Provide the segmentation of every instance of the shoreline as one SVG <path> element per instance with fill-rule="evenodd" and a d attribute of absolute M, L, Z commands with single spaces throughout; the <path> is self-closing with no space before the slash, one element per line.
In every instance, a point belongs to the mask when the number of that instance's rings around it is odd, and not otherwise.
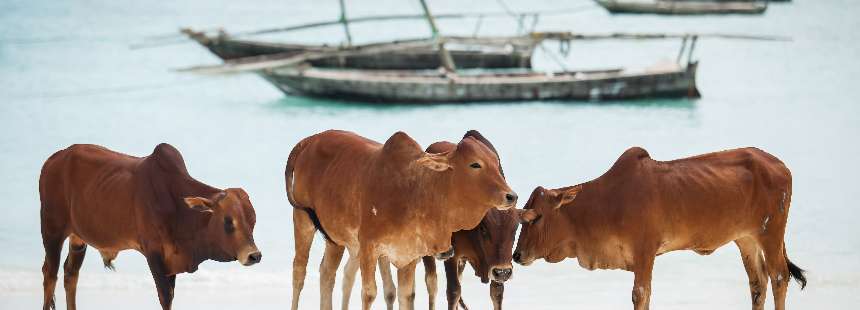
<path fill-rule="evenodd" d="M 511 309 L 529 308 L 544 309 L 594 308 L 601 309 L 625 309 L 631 306 L 629 298 L 633 274 L 625 271 L 587 271 L 578 267 L 575 259 L 558 264 L 538 263 L 529 267 L 515 266 L 514 278 L 506 284 L 504 307 Z M 291 270 L 287 268 L 275 272 L 266 270 L 243 272 L 232 270 L 201 270 L 194 274 L 178 276 L 174 304 L 177 309 L 233 309 L 237 307 L 272 308 L 286 308 L 291 304 Z M 680 268 L 673 262 L 658 263 L 653 286 L 652 305 L 661 309 L 708 309 L 745 308 L 750 305 L 746 276 L 739 261 L 735 267 L 699 257 L 700 265 Z M 147 271 L 134 270 L 102 273 L 98 271 L 83 269 L 78 288 L 78 305 L 83 308 L 108 309 L 121 307 L 125 310 L 155 309 L 159 307 L 154 284 Z M 795 283 L 790 284 L 787 302 L 794 308 L 838 308 L 847 302 L 860 303 L 860 296 L 853 293 L 860 282 L 860 275 L 847 274 L 838 278 L 826 278 L 812 272 L 809 286 L 802 292 Z M 0 269 L 0 304 L 9 309 L 38 308 L 42 303 L 41 272 L 28 271 L 8 272 Z M 463 298 L 471 309 L 490 309 L 489 287 L 472 276 L 471 270 L 466 270 L 463 280 Z M 309 268 L 300 302 L 300 309 L 316 309 L 319 305 L 319 282 L 317 268 Z M 423 281 L 416 281 L 416 308 L 426 309 L 428 296 Z M 444 309 L 446 305 L 444 273 L 439 275 L 436 309 Z M 65 292 L 59 279 L 55 295 L 59 309 L 65 309 Z M 360 309 L 360 284 L 357 280 L 350 303 L 350 308 Z M 385 309 L 380 279 L 377 278 L 378 293 L 373 309 Z M 332 296 L 335 307 L 340 307 L 340 273 Z M 769 289 L 765 308 L 772 308 L 772 297 Z M 423 268 L 418 267 L 415 279 L 423 279 Z M 706 267 L 707 273 L 694 273 L 691 269 Z M 720 253 L 730 257 L 735 253 Z"/>

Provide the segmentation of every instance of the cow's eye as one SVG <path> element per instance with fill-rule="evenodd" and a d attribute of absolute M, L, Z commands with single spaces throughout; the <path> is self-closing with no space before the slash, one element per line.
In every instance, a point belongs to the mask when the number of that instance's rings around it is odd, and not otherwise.
<path fill-rule="evenodd" d="M 480 169 L 481 167 L 482 166 L 478 163 L 477 162 L 470 164 L 470 167 L 476 169 Z"/>
<path fill-rule="evenodd" d="M 542 215 L 538 214 L 535 219 L 531 221 L 531 224 L 535 224 L 539 222 L 538 221 L 542 218 Z"/>
<path fill-rule="evenodd" d="M 233 222 L 233 219 L 230 217 L 225 217 L 224 220 L 224 228 L 225 232 L 229 233 L 233 233 L 235 229 Z"/>
<path fill-rule="evenodd" d="M 481 234 L 484 239 L 489 239 L 489 235 L 486 229 L 482 226 L 481 225 L 479 229 Z"/>

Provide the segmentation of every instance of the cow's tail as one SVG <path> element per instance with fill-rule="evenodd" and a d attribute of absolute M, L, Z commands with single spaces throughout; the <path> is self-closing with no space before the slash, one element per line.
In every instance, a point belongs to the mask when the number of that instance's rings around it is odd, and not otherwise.
<path fill-rule="evenodd" d="M 805 276 L 805 271 L 796 265 L 791 262 L 788 257 L 784 245 L 783 250 L 784 256 L 791 278 L 794 278 L 797 283 L 801 286 L 801 290 L 804 289 L 807 283 L 807 280 Z"/>
<path fill-rule="evenodd" d="M 307 213 L 314 226 L 324 237 L 327 241 L 331 241 L 330 237 L 324 229 L 316 213 L 313 209 L 302 205 L 296 201 L 293 195 L 294 184 L 293 183 L 295 163 L 298 156 L 303 150 L 307 143 L 307 139 L 303 139 L 294 147 L 289 155 L 285 171 L 286 191 L 288 200 L 292 206 Z"/>

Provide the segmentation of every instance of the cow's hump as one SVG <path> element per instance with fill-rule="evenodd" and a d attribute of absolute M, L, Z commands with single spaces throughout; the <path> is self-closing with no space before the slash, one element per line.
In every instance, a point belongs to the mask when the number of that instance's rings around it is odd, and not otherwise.
<path fill-rule="evenodd" d="M 646 158 L 651 158 L 649 153 L 644 149 L 640 147 L 636 146 L 628 149 L 623 153 L 619 159 L 620 160 L 628 158 L 632 159 L 639 160 Z"/>
<path fill-rule="evenodd" d="M 410 158 L 418 156 L 423 153 L 422 149 L 418 143 L 404 132 L 398 131 L 387 140 L 383 146 L 383 153 L 389 156 Z"/>
<path fill-rule="evenodd" d="M 182 156 L 176 148 L 169 144 L 165 143 L 161 143 L 156 146 L 152 153 L 147 159 L 156 162 L 161 169 L 166 172 L 187 175 L 188 173 Z"/>
<path fill-rule="evenodd" d="M 618 173 L 623 173 L 630 172 L 630 169 L 635 169 L 638 165 L 643 159 L 650 159 L 649 153 L 644 149 L 640 147 L 631 147 L 624 152 L 616 161 L 605 175 L 612 175 Z"/>

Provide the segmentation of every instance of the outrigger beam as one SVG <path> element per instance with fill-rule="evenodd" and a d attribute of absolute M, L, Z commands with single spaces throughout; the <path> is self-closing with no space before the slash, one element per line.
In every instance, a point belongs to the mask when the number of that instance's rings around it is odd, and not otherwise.
<path fill-rule="evenodd" d="M 738 34 L 716 33 L 631 33 L 621 32 L 601 34 L 589 34 L 570 32 L 534 32 L 530 34 L 532 38 L 544 40 L 594 40 L 613 39 L 636 40 L 671 39 L 696 36 L 704 38 L 734 39 L 745 40 L 774 41 L 791 41 L 790 37 L 767 35 L 752 35 Z"/>
<path fill-rule="evenodd" d="M 434 42 L 424 40 L 420 41 L 399 42 L 395 43 L 370 45 L 365 47 L 359 46 L 347 49 L 335 49 L 327 51 L 310 51 L 297 54 L 293 53 L 276 54 L 235 59 L 222 64 L 197 66 L 175 69 L 172 71 L 201 74 L 228 74 L 244 72 L 251 72 L 277 68 L 282 67 L 295 66 L 313 60 L 334 57 L 345 57 L 359 55 L 370 55 L 397 51 L 432 48 Z"/>

